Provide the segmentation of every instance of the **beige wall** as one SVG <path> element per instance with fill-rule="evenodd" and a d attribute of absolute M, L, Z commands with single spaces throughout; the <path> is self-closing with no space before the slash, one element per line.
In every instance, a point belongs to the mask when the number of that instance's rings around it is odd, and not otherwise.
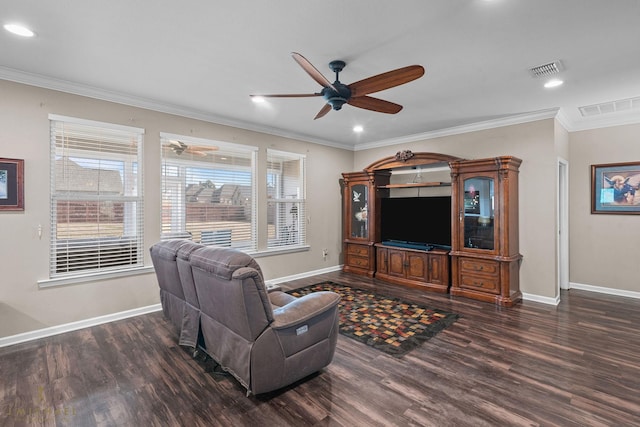
<path fill-rule="evenodd" d="M 511 155 L 523 159 L 519 175 L 519 219 L 520 251 L 523 256 L 520 273 L 521 292 L 554 299 L 557 295 L 556 264 L 556 182 L 557 156 L 555 142 L 555 128 L 557 124 L 553 118 L 534 122 L 442 137 L 381 148 L 357 151 L 355 157 L 355 169 L 362 169 L 378 159 L 393 155 L 398 151 L 408 149 L 415 152 L 431 152 L 442 153 L 468 159 L 482 158 L 505 155 Z"/>
<path fill-rule="evenodd" d="M 640 161 L 640 125 L 636 124 L 570 133 L 570 147 L 570 283 L 576 284 L 640 292 L 640 264 L 638 260 L 640 229 L 640 215 L 628 215 L 591 214 L 591 164 L 601 164 Z M 635 196 L 640 198 L 640 192 Z"/>
<path fill-rule="evenodd" d="M 341 240 L 341 205 L 339 181 L 341 172 L 352 169 L 353 153 L 349 151 L 278 137 L 83 97 L 4 81 L 0 81 L 0 157 L 25 159 L 25 211 L 18 213 L 0 212 L 0 337 L 91 318 L 159 303 L 158 290 L 154 273 L 43 289 L 38 289 L 37 280 L 48 279 L 49 220 L 49 113 L 136 127 L 145 129 L 144 150 L 145 244 L 147 248 L 160 239 L 160 150 L 159 133 L 164 132 L 257 146 L 263 159 L 267 148 L 272 148 L 306 154 L 308 159 L 307 182 L 309 209 L 308 242 L 312 248 L 307 252 L 260 257 L 259 261 L 267 280 L 338 266 L 340 262 Z M 328 249 L 327 260 L 322 258 L 322 249 Z M 43 232 L 41 240 L 37 232 L 39 224 Z M 147 252 L 144 264 L 151 265 Z M 259 185 L 266 185 L 263 178 L 258 180 Z"/>

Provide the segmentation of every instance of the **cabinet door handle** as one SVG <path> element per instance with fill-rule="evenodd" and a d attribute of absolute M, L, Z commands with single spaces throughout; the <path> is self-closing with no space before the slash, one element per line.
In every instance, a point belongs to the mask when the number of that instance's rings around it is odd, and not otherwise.
<path fill-rule="evenodd" d="M 459 214 L 459 218 L 460 222 L 462 222 L 464 217 L 464 214 L 462 209 L 460 209 Z"/>

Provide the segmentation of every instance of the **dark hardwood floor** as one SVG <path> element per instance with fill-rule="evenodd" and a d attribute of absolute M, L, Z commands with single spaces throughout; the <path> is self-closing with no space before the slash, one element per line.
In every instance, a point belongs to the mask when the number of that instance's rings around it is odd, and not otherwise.
<path fill-rule="evenodd" d="M 233 378 L 214 372 L 211 362 L 192 358 L 189 352 L 176 345 L 176 335 L 159 312 L 0 349 L 0 426 L 40 425 L 99 426 L 401 426 L 627 426 L 640 425 L 640 300 L 574 290 L 563 292 L 561 304 L 556 307 L 527 301 L 509 309 L 467 299 L 401 288 L 375 280 L 336 272 L 287 283 L 284 289 L 330 280 L 405 298 L 462 315 L 457 322 L 400 360 L 340 335 L 333 364 L 296 385 L 270 394 L 246 397 L 244 390 Z"/>

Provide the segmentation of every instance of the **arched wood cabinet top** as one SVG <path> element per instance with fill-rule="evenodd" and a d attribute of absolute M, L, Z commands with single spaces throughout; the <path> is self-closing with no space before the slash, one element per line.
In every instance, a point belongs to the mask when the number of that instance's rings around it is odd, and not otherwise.
<path fill-rule="evenodd" d="M 454 156 L 439 153 L 423 152 L 414 153 L 408 150 L 396 152 L 396 155 L 387 157 L 379 160 L 371 164 L 364 169 L 365 172 L 372 172 L 392 169 L 397 168 L 420 166 L 439 163 L 446 163 L 454 161 L 460 161 L 465 159 Z"/>

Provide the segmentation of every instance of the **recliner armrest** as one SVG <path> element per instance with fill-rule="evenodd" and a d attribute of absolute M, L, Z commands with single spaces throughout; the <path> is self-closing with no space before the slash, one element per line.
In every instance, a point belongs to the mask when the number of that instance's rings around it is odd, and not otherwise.
<path fill-rule="evenodd" d="M 234 279 L 243 280 L 247 278 L 252 277 L 256 279 L 258 278 L 262 281 L 262 278 L 259 271 L 252 267 L 240 267 L 234 271 L 231 277 Z"/>
<path fill-rule="evenodd" d="M 270 325 L 275 329 L 280 329 L 287 328 L 308 320 L 335 307 L 339 302 L 341 297 L 337 293 L 329 291 L 320 291 L 311 293 L 301 297 L 283 306 L 273 310 L 274 316 L 274 322 Z"/>

